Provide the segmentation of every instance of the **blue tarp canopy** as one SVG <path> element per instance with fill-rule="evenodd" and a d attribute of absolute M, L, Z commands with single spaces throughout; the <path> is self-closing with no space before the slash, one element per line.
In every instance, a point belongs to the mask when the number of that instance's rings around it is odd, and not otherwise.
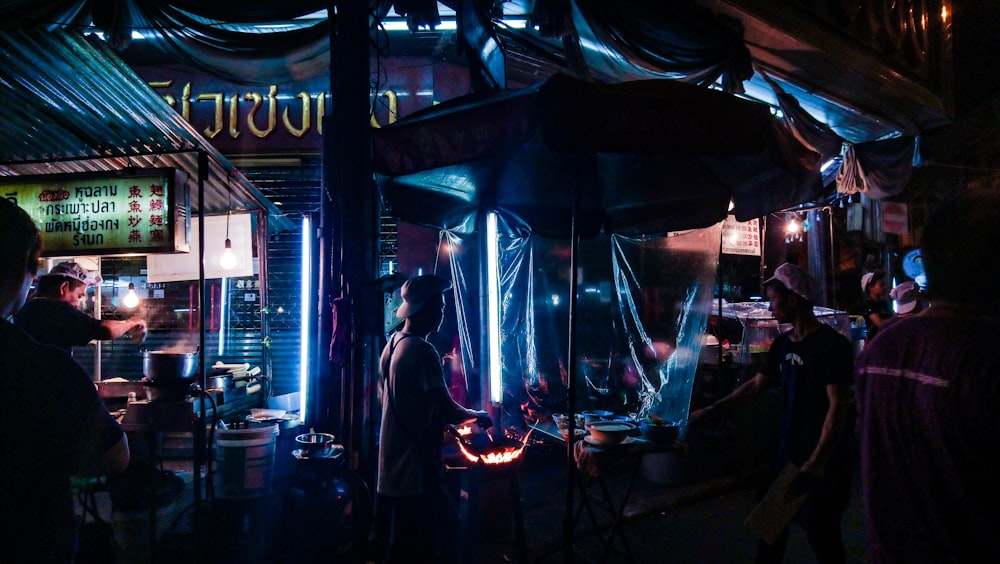
<path fill-rule="evenodd" d="M 585 238 L 601 233 L 648 234 L 704 227 L 724 220 L 731 200 L 737 219 L 746 220 L 821 197 L 820 156 L 799 143 L 765 105 L 718 91 L 669 80 L 644 80 L 607 85 L 581 81 L 562 75 L 556 75 L 528 88 L 462 96 L 414 114 L 391 125 L 373 130 L 373 167 L 393 214 L 405 221 L 462 232 L 475 230 L 479 214 L 492 208 L 521 219 L 534 235 L 569 238 L 574 199 L 579 194 L 581 204 L 576 217 L 578 233 Z"/>

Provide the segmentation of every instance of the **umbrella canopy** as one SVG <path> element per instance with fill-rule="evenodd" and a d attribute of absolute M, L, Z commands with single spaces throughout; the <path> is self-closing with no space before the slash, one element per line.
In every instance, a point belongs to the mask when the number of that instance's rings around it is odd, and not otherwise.
<path fill-rule="evenodd" d="M 414 114 L 387 127 L 373 130 L 373 165 L 384 195 L 398 218 L 414 223 L 460 231 L 474 231 L 479 212 L 493 208 L 520 218 L 535 235 L 569 238 L 575 195 L 581 196 L 576 220 L 579 236 L 589 237 L 603 231 L 629 234 L 658 233 L 709 226 L 725 218 L 732 199 L 737 219 L 746 220 L 815 199 L 821 195 L 820 156 L 797 141 L 763 104 L 672 80 L 646 80 L 607 85 L 580 81 L 560 74 L 527 88 L 460 97 Z"/>

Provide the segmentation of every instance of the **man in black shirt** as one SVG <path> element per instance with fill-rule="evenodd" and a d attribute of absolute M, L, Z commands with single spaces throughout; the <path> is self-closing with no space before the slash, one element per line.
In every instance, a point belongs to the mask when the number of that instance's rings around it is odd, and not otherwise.
<path fill-rule="evenodd" d="M 780 386 L 783 398 L 781 438 L 772 473 L 773 480 L 788 462 L 799 468 L 794 483 L 812 486 L 811 493 L 794 518 L 806 531 L 810 546 L 819 562 L 844 562 L 845 556 L 840 527 L 843 514 L 849 504 L 851 474 L 855 456 L 851 426 L 853 422 L 851 393 L 853 362 L 852 350 L 848 339 L 814 316 L 811 296 L 814 286 L 811 276 L 799 267 L 785 262 L 764 285 L 774 317 L 779 323 L 791 324 L 791 330 L 778 336 L 771 346 L 766 363 L 755 376 L 709 407 L 693 412 L 688 423 L 692 425 L 712 412 L 728 409 L 746 402 L 774 386 Z M 787 528 L 772 545 L 761 540 L 756 562 L 781 562 L 788 539 Z"/>
<path fill-rule="evenodd" d="M 77 305 L 85 295 L 88 286 L 98 282 L 80 264 L 71 261 L 58 264 L 39 279 L 35 298 L 27 302 L 14 318 L 14 324 L 42 343 L 54 345 L 72 353 L 72 346 L 83 346 L 93 340 L 105 340 L 116 339 L 128 333 L 137 342 L 145 338 L 146 322 L 136 316 L 125 320 L 98 320 L 80 310 Z"/>

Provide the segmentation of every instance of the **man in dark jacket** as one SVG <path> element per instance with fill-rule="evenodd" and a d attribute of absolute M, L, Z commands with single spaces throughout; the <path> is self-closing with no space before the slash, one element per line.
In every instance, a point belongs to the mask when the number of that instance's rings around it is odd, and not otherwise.
<path fill-rule="evenodd" d="M 990 196 L 964 197 L 945 204 L 927 220 L 921 243 L 931 307 L 919 315 L 908 317 L 884 328 L 876 339 L 867 344 L 856 362 L 856 381 L 860 411 L 861 476 L 870 562 L 975 562 L 1000 553 L 1000 481 L 996 478 L 1000 465 L 1000 297 L 995 288 L 1000 272 L 995 255 L 1000 243 L 1000 196 L 995 192 Z"/>
<path fill-rule="evenodd" d="M 40 234 L 28 214 L 4 198 L 0 198 L 0 387 L 4 392 L 4 408 L 0 412 L 0 562 L 66 563 L 74 560 L 76 541 L 76 525 L 69 477 L 76 475 L 124 472 L 129 462 L 128 442 L 122 430 L 105 408 L 87 374 L 68 354 L 54 347 L 40 344 L 8 320 L 23 304 L 36 271 L 42 243 Z"/>

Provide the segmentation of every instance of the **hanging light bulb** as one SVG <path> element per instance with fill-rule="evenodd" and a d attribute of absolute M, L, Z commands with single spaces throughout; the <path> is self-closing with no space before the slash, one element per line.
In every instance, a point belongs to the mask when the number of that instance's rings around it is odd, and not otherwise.
<path fill-rule="evenodd" d="M 232 197 L 231 184 L 232 170 L 227 177 L 227 189 L 228 203 L 226 219 L 226 235 L 224 251 L 220 257 L 219 263 L 222 268 L 228 270 L 234 269 L 237 265 L 238 259 L 232 248 L 232 243 L 229 237 L 229 224 L 232 206 Z"/>
<path fill-rule="evenodd" d="M 227 237 L 225 241 L 225 247 L 220 259 L 220 265 L 223 269 L 230 270 L 234 269 L 237 265 L 238 259 L 232 248 L 231 240 Z"/>
<path fill-rule="evenodd" d="M 800 232 L 802 226 L 798 220 L 799 219 L 791 219 L 786 225 L 786 232 L 791 235 L 794 235 Z"/>
<path fill-rule="evenodd" d="M 792 218 L 787 221 L 785 225 L 785 241 L 788 245 L 793 242 L 798 242 L 802 240 L 803 223 L 799 220 L 797 215 L 793 215 Z"/>
<path fill-rule="evenodd" d="M 128 290 L 125 296 L 123 297 L 122 302 L 124 306 L 130 309 L 135 308 L 139 303 L 140 299 L 135 290 L 134 283 L 129 282 L 128 286 Z"/>

